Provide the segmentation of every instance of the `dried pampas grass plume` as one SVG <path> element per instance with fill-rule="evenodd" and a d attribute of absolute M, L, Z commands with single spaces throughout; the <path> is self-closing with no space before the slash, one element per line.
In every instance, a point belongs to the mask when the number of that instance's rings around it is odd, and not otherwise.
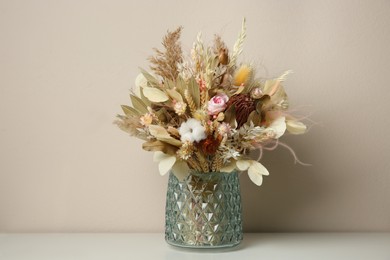
<path fill-rule="evenodd" d="M 179 73 L 178 70 L 178 63 L 181 63 L 183 59 L 182 54 L 181 44 L 179 41 L 181 35 L 182 27 L 178 27 L 175 31 L 171 32 L 169 30 L 163 39 L 162 44 L 166 51 L 161 51 L 155 48 L 155 56 L 150 57 L 149 60 L 152 64 L 150 67 L 155 73 L 163 78 L 174 80 L 176 79 Z"/>

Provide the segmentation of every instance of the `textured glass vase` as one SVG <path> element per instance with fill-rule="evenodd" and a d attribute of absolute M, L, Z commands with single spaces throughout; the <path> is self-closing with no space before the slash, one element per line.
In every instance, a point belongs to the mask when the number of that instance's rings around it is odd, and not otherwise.
<path fill-rule="evenodd" d="M 196 173 L 192 172 L 185 180 L 179 181 L 172 172 L 170 173 L 166 200 L 166 213 L 165 238 L 168 243 L 175 246 L 195 248 L 212 248 L 231 247 L 239 244 L 243 238 L 242 225 L 242 212 L 239 180 L 237 172 L 227 173 Z"/>

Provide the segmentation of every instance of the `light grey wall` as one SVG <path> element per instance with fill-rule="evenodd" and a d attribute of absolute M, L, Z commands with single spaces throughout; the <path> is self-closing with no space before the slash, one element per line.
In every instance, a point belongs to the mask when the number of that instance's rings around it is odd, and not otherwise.
<path fill-rule="evenodd" d="M 231 47 L 240 29 L 242 16 L 247 18 L 248 35 L 242 59 L 256 64 L 260 75 L 274 77 L 288 69 L 295 71 L 286 84 L 292 106 L 306 113 L 317 123 L 306 136 L 290 136 L 282 139 L 294 148 L 300 159 L 313 165 L 309 167 L 294 165 L 292 156 L 283 147 L 265 154 L 262 162 L 271 172 L 260 188 L 251 183 L 245 173 L 241 177 L 246 231 L 390 231 L 390 140 L 389 135 L 390 89 L 389 85 L 390 53 L 390 1 L 172 1 L 2 1 L 0 7 L 0 231 L 114 231 L 147 232 L 163 230 L 165 198 L 167 177 L 160 177 L 150 154 L 141 150 L 141 142 L 128 137 L 112 125 L 115 115 L 121 112 L 119 105 L 128 103 L 128 91 L 132 86 L 139 67 L 148 68 L 146 59 L 159 44 L 167 29 L 184 25 L 183 44 L 187 51 L 201 29 L 206 41 L 211 41 L 214 33 L 220 33 Z"/>

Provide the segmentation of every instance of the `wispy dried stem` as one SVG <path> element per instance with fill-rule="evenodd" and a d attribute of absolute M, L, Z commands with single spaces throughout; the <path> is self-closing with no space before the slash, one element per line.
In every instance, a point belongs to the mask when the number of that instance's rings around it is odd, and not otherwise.
<path fill-rule="evenodd" d="M 152 64 L 150 67 L 156 74 L 164 78 L 175 80 L 178 75 L 178 68 L 177 64 L 182 62 L 182 52 L 181 45 L 179 41 L 181 35 L 182 27 L 178 27 L 175 31 L 172 32 L 168 31 L 167 35 L 163 39 L 162 44 L 165 49 L 164 51 L 159 50 L 155 48 L 155 52 L 156 52 L 155 56 L 150 57 L 149 60 Z"/>

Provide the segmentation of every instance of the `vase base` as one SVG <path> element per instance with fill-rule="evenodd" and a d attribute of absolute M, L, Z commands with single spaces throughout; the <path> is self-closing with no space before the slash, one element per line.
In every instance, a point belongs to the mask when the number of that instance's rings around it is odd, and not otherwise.
<path fill-rule="evenodd" d="M 177 243 L 172 241 L 166 240 L 166 243 L 172 246 L 181 248 L 192 249 L 227 249 L 232 248 L 238 246 L 241 242 L 241 240 L 227 244 L 218 245 L 198 244 L 200 245 L 194 244 L 188 244 L 177 242 Z"/>

